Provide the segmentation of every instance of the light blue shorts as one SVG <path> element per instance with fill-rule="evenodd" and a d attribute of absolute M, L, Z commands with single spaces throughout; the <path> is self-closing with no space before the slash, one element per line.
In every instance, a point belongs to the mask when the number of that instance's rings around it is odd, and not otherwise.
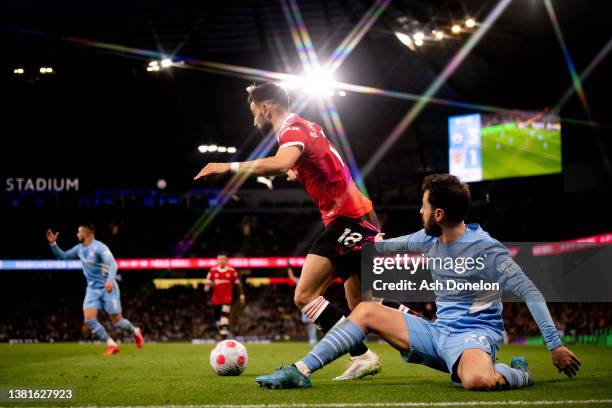
<path fill-rule="evenodd" d="M 109 293 L 103 288 L 93 288 L 87 287 L 85 297 L 83 303 L 83 309 L 96 308 L 94 309 L 102 310 L 112 315 L 121 313 L 122 309 L 120 299 L 120 292 L 117 283 L 113 283 L 113 290 Z"/>
<path fill-rule="evenodd" d="M 494 362 L 502 337 L 488 330 L 476 328 L 470 331 L 450 332 L 425 319 L 412 315 L 404 314 L 404 318 L 409 335 L 410 351 L 401 353 L 403 359 L 407 362 L 425 365 L 438 370 L 451 373 L 451 377 L 454 382 L 460 382 L 456 372 L 459 359 L 466 349 L 480 349 L 489 354 Z"/>

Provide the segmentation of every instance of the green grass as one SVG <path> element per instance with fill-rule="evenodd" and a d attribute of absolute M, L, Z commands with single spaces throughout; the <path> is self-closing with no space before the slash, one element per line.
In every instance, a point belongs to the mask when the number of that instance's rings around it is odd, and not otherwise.
<path fill-rule="evenodd" d="M 508 125 L 482 128 L 482 157 L 483 179 L 487 180 L 514 177 L 536 175 L 553 174 L 561 172 L 561 140 L 559 131 L 549 130 L 541 130 L 526 128 L 522 129 Z"/>
<path fill-rule="evenodd" d="M 525 354 L 536 379 L 536 386 L 527 389 L 497 392 L 470 392 L 452 385 L 448 375 L 422 366 L 403 363 L 397 352 L 385 344 L 372 344 L 372 349 L 380 355 L 383 363 L 382 373 L 373 378 L 351 383 L 332 383 L 331 378 L 340 372 L 346 359 L 342 358 L 313 376 L 313 388 L 304 390 L 260 390 L 254 380 L 256 375 L 268 373 L 281 363 L 291 363 L 308 351 L 305 343 L 276 343 L 268 345 L 247 345 L 250 359 L 246 372 L 241 377 L 218 377 L 212 373 L 208 361 L 210 346 L 183 344 L 149 344 L 140 352 L 131 344 L 124 345 L 120 354 L 112 357 L 102 357 L 103 346 L 70 344 L 0 345 L 0 388 L 18 387 L 73 388 L 76 393 L 76 401 L 65 405 L 184 405 L 221 404 L 366 403 L 399 402 L 546 400 L 612 400 L 612 348 L 593 346 L 577 346 L 573 348 L 583 362 L 583 368 L 576 378 L 569 379 L 558 373 L 551 363 L 549 354 L 543 346 L 504 346 L 500 354 L 500 361 L 508 362 L 513 355 Z M 15 403 L 3 403 L 4 406 L 20 406 Z"/>

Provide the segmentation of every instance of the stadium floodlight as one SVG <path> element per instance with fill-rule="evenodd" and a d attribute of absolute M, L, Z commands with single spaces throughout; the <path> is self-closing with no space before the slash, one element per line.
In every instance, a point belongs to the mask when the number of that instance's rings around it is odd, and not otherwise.
<path fill-rule="evenodd" d="M 14 74 L 21 75 L 25 73 L 23 72 L 25 72 L 23 68 L 15 68 L 13 71 Z"/>
<path fill-rule="evenodd" d="M 223 146 L 219 146 L 217 150 L 220 153 L 226 153 L 227 151 L 227 147 Z"/>
<path fill-rule="evenodd" d="M 343 97 L 346 96 L 346 92 L 342 90 L 340 90 L 339 92 L 338 90 L 338 95 Z"/>
<path fill-rule="evenodd" d="M 160 61 L 161 68 L 167 68 L 171 66 L 172 66 L 172 60 L 168 58 L 165 58 Z"/>
<path fill-rule="evenodd" d="M 147 64 L 151 67 L 158 66 L 159 62 L 158 64 L 158 61 L 152 61 Z"/>
<path fill-rule="evenodd" d="M 441 31 L 436 30 L 434 34 L 434 35 L 437 40 L 442 40 L 444 37 L 444 33 L 445 32 Z"/>
<path fill-rule="evenodd" d="M 216 145 L 209 145 L 208 147 L 208 151 L 211 152 L 216 152 L 218 148 L 218 146 Z"/>
<path fill-rule="evenodd" d="M 459 34 L 461 31 L 461 26 L 457 24 L 454 24 L 451 28 L 452 33 L 457 34 Z"/>
<path fill-rule="evenodd" d="M 412 50 L 414 51 L 415 48 L 414 45 L 412 38 L 408 35 L 401 32 L 394 32 L 395 36 L 406 46 Z"/>
<path fill-rule="evenodd" d="M 475 20 L 472 18 L 468 18 L 465 22 L 465 26 L 469 28 L 473 28 L 476 24 Z"/>
<path fill-rule="evenodd" d="M 198 149 L 200 153 L 206 153 L 208 150 L 208 146 L 206 145 L 202 145 L 198 146 Z"/>
<path fill-rule="evenodd" d="M 232 154 L 237 152 L 237 148 L 235 147 L 228 147 L 227 149 L 227 153 L 228 153 Z"/>
<path fill-rule="evenodd" d="M 334 80 L 330 71 L 322 69 L 317 69 L 299 76 L 281 82 L 280 85 L 289 90 L 294 89 L 299 89 L 316 96 L 330 96 L 330 93 L 333 92 L 334 84 Z"/>
<path fill-rule="evenodd" d="M 413 39 L 414 39 L 416 43 L 416 41 L 420 41 L 422 42 L 425 38 L 425 36 L 423 32 L 418 32 L 413 35 Z"/>
<path fill-rule="evenodd" d="M 423 41 L 421 40 L 415 40 L 414 43 L 416 46 L 421 46 L 423 45 Z"/>

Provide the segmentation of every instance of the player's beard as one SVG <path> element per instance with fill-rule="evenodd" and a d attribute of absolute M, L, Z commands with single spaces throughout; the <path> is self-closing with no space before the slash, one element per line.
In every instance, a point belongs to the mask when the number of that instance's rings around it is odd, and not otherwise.
<path fill-rule="evenodd" d="M 265 121 L 259 128 L 259 130 L 262 136 L 267 136 L 270 131 L 272 131 L 273 127 L 273 125 L 271 121 Z"/>
<path fill-rule="evenodd" d="M 432 212 L 427 220 L 423 219 L 424 228 L 427 235 L 434 237 L 438 237 L 442 235 L 442 230 L 441 226 L 436 220 Z"/>

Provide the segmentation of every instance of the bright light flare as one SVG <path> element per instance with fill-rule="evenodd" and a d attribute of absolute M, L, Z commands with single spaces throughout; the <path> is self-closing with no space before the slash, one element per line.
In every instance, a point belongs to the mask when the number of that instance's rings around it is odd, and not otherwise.
<path fill-rule="evenodd" d="M 461 31 L 461 26 L 457 24 L 456 24 L 451 27 L 451 29 L 452 33 L 457 34 L 459 34 Z"/>
<path fill-rule="evenodd" d="M 160 60 L 160 64 L 162 68 L 167 68 L 171 66 L 172 64 L 172 60 L 168 58 L 167 58 Z"/>
<path fill-rule="evenodd" d="M 333 94 L 333 90 L 335 86 L 335 82 L 330 72 L 322 69 L 320 69 L 305 74 L 305 75 L 292 78 L 281 82 L 280 85 L 289 90 L 298 89 L 305 91 L 305 92 L 315 96 L 329 96 Z"/>
<path fill-rule="evenodd" d="M 473 28 L 476 24 L 475 20 L 472 18 L 468 18 L 465 22 L 465 26 L 468 28 Z"/>
<path fill-rule="evenodd" d="M 412 39 L 409 35 L 399 32 L 394 32 L 395 36 L 406 46 L 411 49 L 414 50 L 414 44 Z"/>
<path fill-rule="evenodd" d="M 418 32 L 413 35 L 413 39 L 416 41 L 423 41 L 425 38 L 425 34 L 422 32 Z"/>

